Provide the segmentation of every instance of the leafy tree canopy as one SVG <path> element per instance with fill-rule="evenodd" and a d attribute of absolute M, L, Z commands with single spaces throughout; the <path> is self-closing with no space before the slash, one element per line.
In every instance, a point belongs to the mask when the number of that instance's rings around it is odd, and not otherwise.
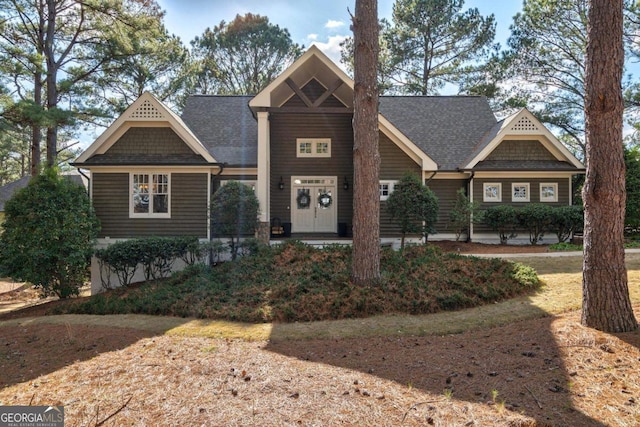
<path fill-rule="evenodd" d="M 495 92 L 497 108 L 508 111 L 525 106 L 543 122 L 559 133 L 559 137 L 580 159 L 585 160 L 584 107 L 585 79 L 585 56 L 587 44 L 587 30 L 588 0 L 524 0 L 522 11 L 514 17 L 507 49 L 500 57 L 494 56 L 491 76 L 487 76 L 486 85 L 500 80 L 500 91 Z M 639 9 L 635 2 L 625 0 L 625 13 L 627 63 L 638 55 L 638 42 L 635 36 L 640 28 Z M 626 90 L 627 105 L 632 106 L 635 98 L 640 99 L 637 86 L 627 79 L 622 83 Z"/>
<path fill-rule="evenodd" d="M 243 16 L 239 15 L 229 23 L 222 21 L 212 29 L 207 28 L 202 36 L 195 38 L 192 42 L 194 56 L 197 63 L 197 74 L 193 85 L 195 90 L 204 93 L 235 94 L 256 94 L 270 82 L 298 57 L 302 54 L 302 47 L 292 41 L 288 30 L 270 23 L 267 17 L 249 13 Z"/>
<path fill-rule="evenodd" d="M 496 23 L 493 14 L 485 17 L 480 14 L 477 8 L 463 9 L 465 0 L 398 0 L 394 5 L 391 23 L 383 18 L 381 24 L 379 67 L 379 84 L 383 92 L 428 95 L 437 95 L 447 85 L 463 86 L 479 79 L 475 75 L 482 73 L 485 66 L 483 62 L 496 47 L 493 43 Z M 343 43 L 342 61 L 347 64 L 352 64 L 353 43 L 350 38 Z"/>

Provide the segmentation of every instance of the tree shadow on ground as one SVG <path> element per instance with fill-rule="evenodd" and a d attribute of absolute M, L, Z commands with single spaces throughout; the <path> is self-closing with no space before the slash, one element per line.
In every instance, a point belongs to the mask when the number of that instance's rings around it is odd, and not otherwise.
<path fill-rule="evenodd" d="M 65 324 L 31 324 L 27 320 L 25 323 L 0 326 L 0 389 L 17 383 L 26 382 L 73 364 L 91 359 L 102 353 L 123 349 L 143 338 L 155 335 L 155 333 L 136 329 L 113 327 L 96 327 L 91 325 Z"/>
<path fill-rule="evenodd" d="M 572 376 L 580 374 L 567 370 L 553 328 L 554 317 L 543 317 L 535 319 L 517 322 L 510 325 L 446 336 L 411 336 L 369 337 L 345 339 L 322 339 L 291 342 L 280 338 L 279 325 L 274 325 L 267 350 L 308 361 L 346 368 L 393 381 L 398 384 L 425 391 L 437 401 L 439 397 L 448 396 L 454 400 L 495 407 L 497 418 L 500 411 L 534 418 L 536 426 L 604 426 L 602 422 L 593 419 L 576 409 L 573 400 L 577 398 L 571 390 Z M 424 405 L 417 402 L 411 413 L 427 424 L 435 423 L 433 414 L 439 403 Z M 456 420 L 463 425 L 474 417 L 468 413 L 469 418 Z"/>

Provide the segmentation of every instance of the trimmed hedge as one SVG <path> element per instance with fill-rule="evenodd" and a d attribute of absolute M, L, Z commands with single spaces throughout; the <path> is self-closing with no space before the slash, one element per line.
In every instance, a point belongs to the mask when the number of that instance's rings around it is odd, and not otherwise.
<path fill-rule="evenodd" d="M 145 280 L 158 279 L 168 277 L 176 260 L 181 259 L 189 266 L 203 261 L 209 250 L 209 243 L 199 243 L 198 237 L 188 237 L 155 237 L 127 240 L 114 243 L 106 248 L 97 250 L 95 255 L 100 265 L 101 284 L 106 290 L 116 287 L 111 284 L 111 273 L 116 274 L 120 286 L 130 285 L 139 267 L 144 271 Z"/>
<path fill-rule="evenodd" d="M 496 232 L 499 236 L 501 244 L 506 244 L 508 240 L 516 237 L 518 229 L 528 232 L 530 244 L 534 245 L 541 241 L 545 233 L 552 233 L 556 235 L 559 242 L 567 241 L 573 233 L 581 229 L 583 225 L 583 206 L 562 206 L 556 207 L 544 204 L 533 203 L 519 208 L 507 205 L 503 205 L 492 207 L 484 211 L 482 221 Z"/>

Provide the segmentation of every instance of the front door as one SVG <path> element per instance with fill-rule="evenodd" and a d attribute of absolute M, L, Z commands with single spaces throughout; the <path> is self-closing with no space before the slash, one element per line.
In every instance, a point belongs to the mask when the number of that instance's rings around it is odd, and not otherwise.
<path fill-rule="evenodd" d="M 336 177 L 292 177 L 292 231 L 300 233 L 333 233 L 337 232 L 337 210 Z"/>

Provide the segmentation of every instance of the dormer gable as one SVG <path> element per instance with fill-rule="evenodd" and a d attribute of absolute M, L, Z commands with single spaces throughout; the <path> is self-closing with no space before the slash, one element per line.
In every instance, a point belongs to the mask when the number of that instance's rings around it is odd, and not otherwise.
<path fill-rule="evenodd" d="M 131 134 L 130 130 L 134 130 L 142 128 L 169 128 L 187 148 L 186 151 L 201 157 L 207 163 L 217 163 L 215 160 L 198 139 L 178 116 L 149 92 L 145 92 L 120 115 L 77 159 L 73 164 L 80 166 L 86 163 L 94 156 L 103 155 L 120 140 L 123 136 Z"/>
<path fill-rule="evenodd" d="M 528 156 L 527 160 L 536 161 L 564 162 L 567 166 L 580 170 L 585 170 L 584 165 L 527 109 L 523 109 L 499 122 L 481 141 L 473 152 L 460 168 L 467 170 L 473 169 L 481 162 L 490 160 L 509 161 L 509 151 L 521 153 L 526 152 Z M 514 159 L 524 160 L 523 156 L 517 154 Z"/>

